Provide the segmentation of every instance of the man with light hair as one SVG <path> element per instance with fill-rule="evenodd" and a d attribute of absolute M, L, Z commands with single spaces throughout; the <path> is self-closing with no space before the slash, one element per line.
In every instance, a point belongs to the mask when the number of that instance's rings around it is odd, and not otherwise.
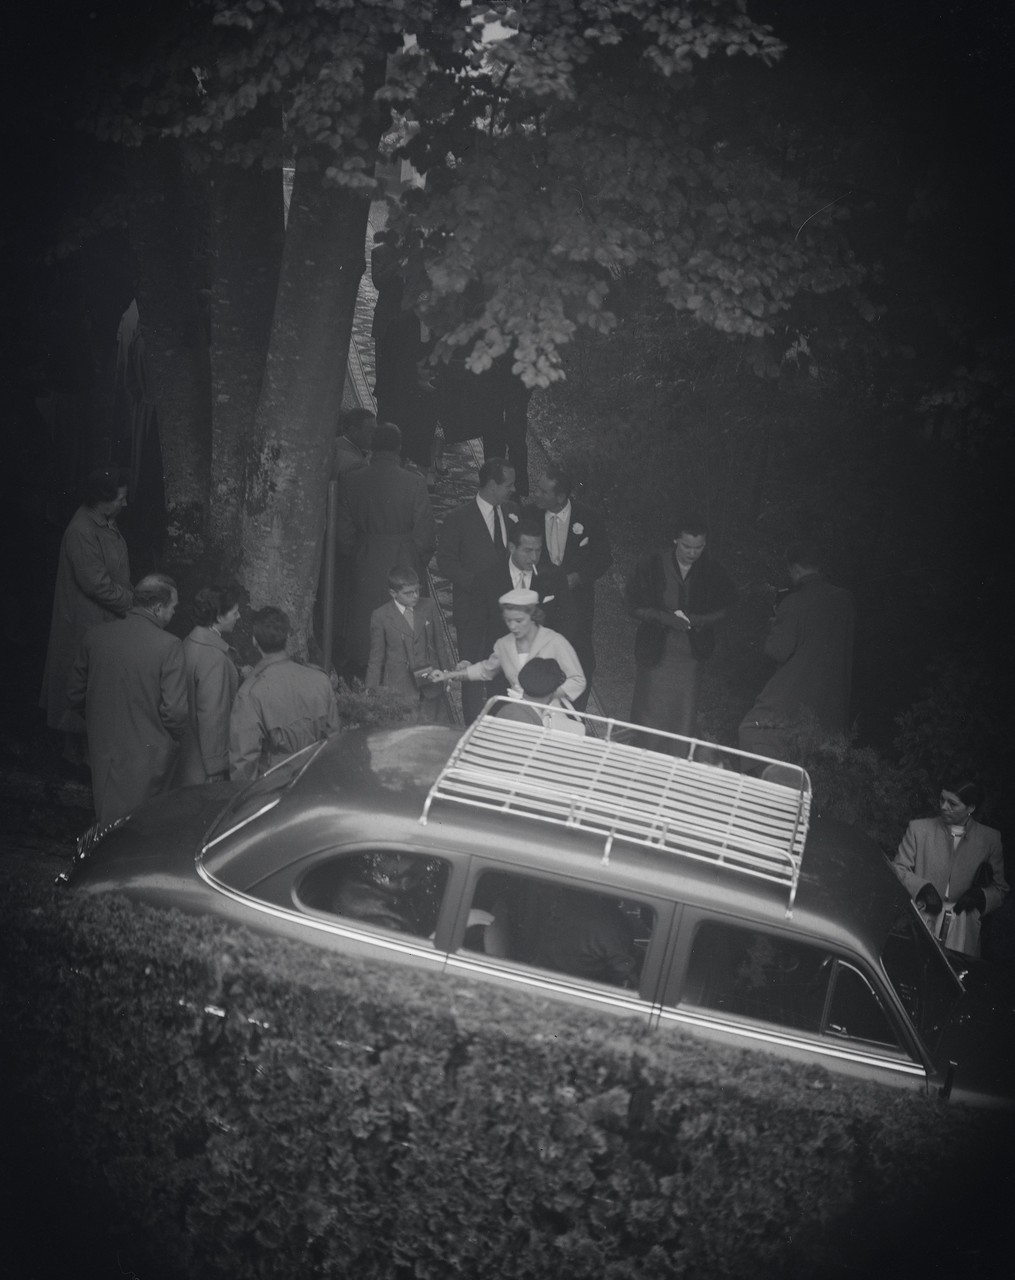
<path fill-rule="evenodd" d="M 170 790 L 175 783 L 179 743 L 188 719 L 188 699 L 182 641 L 164 631 L 176 611 L 178 596 L 174 579 L 158 573 L 145 576 L 133 590 L 133 604 L 124 618 L 88 628 L 68 679 L 68 699 L 72 709 L 84 708 L 95 811 L 102 825 L 124 816 L 146 800 Z"/>

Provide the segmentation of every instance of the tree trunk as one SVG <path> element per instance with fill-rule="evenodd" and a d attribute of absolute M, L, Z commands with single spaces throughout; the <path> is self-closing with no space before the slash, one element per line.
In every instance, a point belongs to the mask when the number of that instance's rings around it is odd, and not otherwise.
<path fill-rule="evenodd" d="M 340 408 L 357 290 L 364 269 L 368 199 L 345 190 L 325 186 L 321 168 L 298 163 L 289 214 L 275 314 L 261 395 L 254 422 L 253 465 L 247 479 L 242 541 L 243 579 L 255 608 L 271 603 L 287 611 L 293 626 L 293 650 L 305 653 L 318 577 L 335 422 Z"/>
<path fill-rule="evenodd" d="M 208 498 L 210 450 L 210 383 L 207 306 L 207 181 L 189 169 L 176 142 L 148 141 L 127 156 L 131 183 L 130 234 L 137 275 L 137 299 L 149 379 L 157 411 L 163 467 L 168 538 L 171 556 L 177 560 L 194 558 L 202 549 Z"/>
<path fill-rule="evenodd" d="M 253 425 L 262 386 L 277 294 L 285 229 L 281 170 L 257 165 L 245 169 L 234 165 L 214 164 L 211 176 L 211 287 L 210 316 L 211 402 L 211 455 L 209 541 L 226 562 L 237 557 L 241 542 L 245 476 L 252 465 Z"/>

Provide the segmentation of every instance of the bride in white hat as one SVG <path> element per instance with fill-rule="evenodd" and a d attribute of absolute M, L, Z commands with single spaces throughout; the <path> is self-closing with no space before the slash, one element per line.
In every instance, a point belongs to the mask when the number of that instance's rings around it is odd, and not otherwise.
<path fill-rule="evenodd" d="M 558 693 L 572 703 L 586 688 L 586 679 L 572 645 L 559 633 L 541 625 L 543 614 L 537 591 L 525 589 L 513 589 L 498 598 L 507 634 L 496 640 L 491 657 L 479 662 L 460 661 L 454 671 L 444 673 L 443 680 L 460 679 L 475 681 L 491 681 L 501 672 L 508 683 L 511 696 L 524 697 L 518 674 L 527 662 L 535 657 L 553 659 L 558 663 L 565 677 Z"/>

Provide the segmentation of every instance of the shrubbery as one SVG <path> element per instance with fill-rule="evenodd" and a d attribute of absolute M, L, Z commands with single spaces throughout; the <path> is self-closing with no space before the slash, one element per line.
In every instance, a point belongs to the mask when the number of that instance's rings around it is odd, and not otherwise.
<path fill-rule="evenodd" d="M 347 959 L 106 898 L 90 899 L 10 883 L 0 912 L 4 1097 L 21 1141 L 11 1151 L 47 1153 L 52 1184 L 70 1183 L 111 1221 L 117 1266 L 150 1280 L 312 1276 L 401 1277 L 620 1277 L 831 1275 L 889 1253 L 897 1239 L 901 1258 L 938 1213 L 961 1221 L 956 1186 L 978 1198 L 978 1222 L 991 1220 L 991 1195 L 982 1168 L 1013 1135 L 995 1120 L 899 1092 L 846 1083 L 819 1070 L 736 1052 L 490 988 Z M 948 1252 L 935 1230 L 935 1258 Z"/>

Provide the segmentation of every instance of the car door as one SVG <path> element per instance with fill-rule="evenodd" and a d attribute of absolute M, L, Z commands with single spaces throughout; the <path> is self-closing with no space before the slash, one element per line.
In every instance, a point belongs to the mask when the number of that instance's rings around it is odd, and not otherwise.
<path fill-rule="evenodd" d="M 839 1073 L 912 1089 L 927 1090 L 927 1074 L 911 1033 L 861 958 L 844 955 L 815 940 L 746 921 L 687 910 L 664 990 L 660 1022 L 727 1045 L 757 1049 L 798 1061 L 819 1065 Z"/>
<path fill-rule="evenodd" d="M 562 874 L 513 868 L 475 856 L 469 871 L 450 943 L 446 972 L 581 1006 L 646 1020 L 657 1010 L 667 944 L 673 929 L 674 904 L 645 894 L 630 895 L 604 886 L 576 881 Z"/>

